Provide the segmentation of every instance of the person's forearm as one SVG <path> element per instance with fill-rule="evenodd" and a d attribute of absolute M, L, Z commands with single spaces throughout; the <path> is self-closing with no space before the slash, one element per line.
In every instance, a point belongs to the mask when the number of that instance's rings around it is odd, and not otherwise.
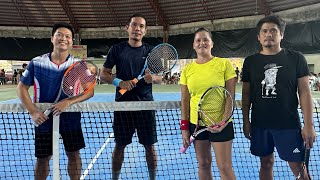
<path fill-rule="evenodd" d="M 309 78 L 310 77 L 306 76 L 298 79 L 298 90 L 300 105 L 302 110 L 304 122 L 305 127 L 306 126 L 313 126 L 313 105 L 310 88 L 309 87 Z"/>
<path fill-rule="evenodd" d="M 189 101 L 185 100 L 183 101 L 181 101 L 181 119 L 185 120 L 189 120 L 189 114 L 190 110 L 189 105 Z"/>
<path fill-rule="evenodd" d="M 153 84 L 161 84 L 162 82 L 162 76 L 158 75 L 154 75 L 153 74 L 152 79 Z"/>
<path fill-rule="evenodd" d="M 190 112 L 190 95 L 187 89 L 188 89 L 186 85 L 181 85 L 181 119 L 184 120 L 189 120 Z"/>
<path fill-rule="evenodd" d="M 112 84 L 112 82 L 114 78 L 112 76 L 112 70 L 107 68 L 104 68 L 101 73 L 100 76 L 100 80 L 103 82 L 105 82 L 109 84 Z"/>
<path fill-rule="evenodd" d="M 235 88 L 236 82 L 235 78 L 231 78 L 233 79 L 230 79 L 226 81 L 226 85 L 225 86 L 227 87 L 225 87 L 228 92 L 229 92 L 233 99 L 234 101 L 235 97 Z"/>
<path fill-rule="evenodd" d="M 230 108 L 232 107 L 233 109 L 235 106 L 235 85 L 236 83 L 235 78 L 232 78 L 228 80 L 225 83 L 225 88 L 229 93 L 231 97 L 227 96 L 227 100 L 225 100 L 225 104 L 226 102 L 224 109 L 225 107 L 225 112 L 230 112 Z"/>
<path fill-rule="evenodd" d="M 112 82 L 114 78 L 111 76 L 105 75 L 107 76 L 102 76 L 100 77 L 102 82 L 109 83 L 107 84 L 112 84 Z"/>
<path fill-rule="evenodd" d="M 304 125 L 307 126 L 314 126 L 313 117 L 313 104 L 312 100 L 311 95 L 310 93 L 304 92 L 305 93 L 300 93 L 299 97 L 300 101 L 300 104 L 302 111 L 304 121 Z"/>
<path fill-rule="evenodd" d="M 243 121 L 244 123 L 248 123 L 250 122 L 249 119 L 249 115 L 250 107 L 249 98 L 242 98 L 242 109 Z"/>
<path fill-rule="evenodd" d="M 243 82 L 242 95 L 242 109 L 243 121 L 244 123 L 248 123 L 250 122 L 249 119 L 249 113 L 251 104 L 250 99 L 250 84 L 246 82 Z"/>
<path fill-rule="evenodd" d="M 28 91 L 28 87 L 24 85 L 20 82 L 19 83 L 17 87 L 17 95 L 22 103 L 27 109 L 30 114 L 34 113 L 36 110 L 36 108 L 32 101 L 30 97 L 30 95 Z"/>
<path fill-rule="evenodd" d="M 68 103 L 69 101 L 69 106 L 76 103 L 85 101 L 86 100 L 92 97 L 93 97 L 94 93 L 94 89 L 93 89 L 88 92 L 80 96 L 72 97 L 67 99 Z"/>

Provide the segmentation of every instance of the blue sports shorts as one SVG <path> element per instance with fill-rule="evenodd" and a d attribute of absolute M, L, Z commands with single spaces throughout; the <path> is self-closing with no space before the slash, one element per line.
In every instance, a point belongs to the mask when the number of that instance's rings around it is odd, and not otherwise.
<path fill-rule="evenodd" d="M 291 162 L 301 162 L 304 160 L 304 156 L 305 148 L 301 133 L 301 129 L 275 129 L 255 128 L 251 128 L 251 144 L 250 149 L 252 154 L 256 156 L 261 156 L 259 157 L 267 156 L 273 153 L 275 146 L 280 157 L 283 160 Z"/>

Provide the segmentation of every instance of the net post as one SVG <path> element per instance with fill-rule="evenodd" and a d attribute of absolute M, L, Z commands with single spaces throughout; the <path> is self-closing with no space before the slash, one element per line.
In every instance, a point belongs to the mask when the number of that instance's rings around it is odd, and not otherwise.
<path fill-rule="evenodd" d="M 53 132 L 52 136 L 53 145 L 52 143 L 53 161 L 53 180 L 60 180 L 60 169 L 59 165 L 60 165 L 59 159 L 60 157 L 59 152 L 60 154 L 59 147 L 59 139 L 60 135 L 59 132 L 60 116 L 53 115 Z"/>

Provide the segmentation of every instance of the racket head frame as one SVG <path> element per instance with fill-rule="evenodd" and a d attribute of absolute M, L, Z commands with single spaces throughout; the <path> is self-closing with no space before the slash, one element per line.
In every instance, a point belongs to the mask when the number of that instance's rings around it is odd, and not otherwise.
<path fill-rule="evenodd" d="M 96 65 L 89 61 L 83 60 L 79 61 L 77 61 L 70 66 L 65 72 L 61 82 L 61 85 L 60 90 L 69 97 L 81 96 L 81 95 L 85 94 L 90 91 L 95 87 L 97 80 L 98 73 L 98 69 Z M 78 71 L 83 75 L 84 74 L 90 73 L 90 76 L 92 76 L 92 82 L 90 82 L 91 84 L 82 92 L 78 94 L 74 95 L 71 94 L 67 92 L 66 91 L 64 87 L 64 83 L 66 80 L 67 75 L 71 72 L 72 72 L 73 68 L 78 65 L 82 65 L 87 67 L 86 70 L 82 71 Z M 61 95 L 61 91 L 60 93 L 59 97 Z M 58 99 L 60 98 L 58 97 L 57 97 Z M 90 71 L 89 69 L 90 67 Z M 86 76 L 85 74 L 84 76 Z"/>
<path fill-rule="evenodd" d="M 201 125 L 202 126 L 208 127 L 209 126 L 201 119 L 202 115 L 209 119 L 212 124 L 213 125 L 209 125 L 211 127 L 219 128 L 229 121 L 232 116 L 234 111 L 235 103 L 233 96 L 231 94 L 225 87 L 221 86 L 213 86 L 209 88 L 202 94 L 202 95 L 198 104 L 198 119 L 197 126 Z M 206 115 L 206 114 L 202 109 L 202 105 L 205 99 L 203 98 L 213 89 L 214 89 L 217 88 L 223 89 L 224 93 L 226 93 L 226 95 L 231 101 L 230 100 L 231 105 L 228 114 L 228 116 L 224 117 L 225 118 L 221 121 L 220 122 L 222 123 L 215 123 L 214 120 L 210 119 L 212 118 Z M 208 129 L 206 128 L 199 130 L 202 132 L 197 133 L 197 135 L 206 130 Z"/>
<path fill-rule="evenodd" d="M 159 53 L 156 51 L 163 49 L 164 47 L 169 49 L 170 51 L 170 58 L 172 59 L 165 59 L 165 62 L 169 61 L 169 60 L 174 62 L 167 68 L 168 69 L 162 68 L 164 70 L 154 73 L 156 72 L 150 71 L 151 74 L 161 75 L 165 74 L 169 72 L 174 68 L 177 63 L 178 59 L 178 55 L 177 51 L 171 44 L 165 43 L 161 43 L 153 48 L 149 53 L 146 59 L 145 66 L 144 64 L 144 69 L 140 72 L 141 76 L 146 68 L 150 69 L 154 69 L 149 65 L 152 63 L 148 63 L 153 56 L 151 55 Z M 160 61 L 159 64 L 162 64 Z"/>
<path fill-rule="evenodd" d="M 62 92 L 64 92 L 68 97 L 72 97 L 67 94 L 69 93 L 65 93 L 63 89 L 63 83 L 67 74 L 71 71 L 73 67 L 74 67 L 78 64 L 83 62 L 87 63 L 89 62 L 92 67 L 95 68 L 95 74 L 94 83 L 85 91 L 82 93 L 76 95 L 79 96 L 83 94 L 88 92 L 93 89 L 96 84 L 97 76 L 97 70 L 98 70 L 96 65 L 91 62 L 84 60 L 80 60 L 82 61 L 77 61 L 72 64 L 65 72 L 62 79 L 60 86 L 59 91 L 54 102 L 52 103 L 54 104 L 58 102 L 60 98 Z M 44 113 L 48 117 L 51 112 L 51 110 L 49 106 L 44 112 Z M 37 128 L 39 125 L 35 123 L 34 124 Z"/>
<path fill-rule="evenodd" d="M 144 65 L 141 71 L 137 77 L 132 80 L 135 85 L 139 81 L 144 78 L 144 75 L 143 75 L 146 69 L 148 68 L 150 73 L 156 75 L 162 75 L 170 71 L 177 63 L 178 58 L 178 54 L 175 48 L 171 45 L 167 43 L 161 43 L 156 46 L 149 52 L 147 57 L 146 58 Z M 157 50 L 164 46 L 169 47 L 172 51 L 174 55 L 174 60 L 175 60 L 173 64 L 167 71 L 162 71 L 157 73 L 153 73 L 150 69 L 152 67 L 148 67 L 148 64 L 149 60 L 153 53 L 157 53 Z M 127 89 L 120 89 L 119 92 L 122 95 L 127 92 Z"/>
<path fill-rule="evenodd" d="M 198 106 L 198 120 L 196 126 L 196 127 L 193 133 L 190 137 L 190 145 L 191 145 L 197 136 L 201 133 L 208 130 L 208 125 L 206 125 L 206 123 L 201 120 L 201 113 L 204 114 L 201 110 L 201 106 L 203 101 L 206 94 L 207 93 L 214 88 L 223 88 L 223 89 L 231 99 L 231 109 L 230 116 L 227 118 L 224 119 L 226 120 L 222 123 L 213 125 L 213 126 L 210 127 L 214 127 L 218 128 L 225 124 L 231 117 L 232 117 L 235 105 L 233 97 L 230 93 L 225 87 L 219 86 L 213 86 L 209 88 L 202 94 L 202 95 L 199 101 Z M 186 150 L 189 148 L 187 147 L 182 147 L 180 150 L 181 153 L 186 153 Z M 200 126 L 206 127 L 199 130 L 198 130 Z M 201 125 L 200 124 L 201 122 Z"/>
<path fill-rule="evenodd" d="M 311 176 L 310 176 L 308 167 L 309 165 L 310 151 L 311 149 L 306 147 L 306 144 L 305 146 L 304 159 L 302 165 L 302 166 L 299 172 L 298 176 L 295 177 L 295 180 L 300 180 L 304 173 L 304 172 L 306 168 L 307 174 L 309 179 L 311 180 Z"/>

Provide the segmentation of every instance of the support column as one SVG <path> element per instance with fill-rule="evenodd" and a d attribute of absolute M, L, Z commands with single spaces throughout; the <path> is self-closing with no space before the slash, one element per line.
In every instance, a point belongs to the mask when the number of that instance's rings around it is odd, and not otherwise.
<path fill-rule="evenodd" d="M 75 33 L 74 35 L 74 39 L 73 44 L 76 45 L 80 45 L 80 34 L 79 33 Z"/>

